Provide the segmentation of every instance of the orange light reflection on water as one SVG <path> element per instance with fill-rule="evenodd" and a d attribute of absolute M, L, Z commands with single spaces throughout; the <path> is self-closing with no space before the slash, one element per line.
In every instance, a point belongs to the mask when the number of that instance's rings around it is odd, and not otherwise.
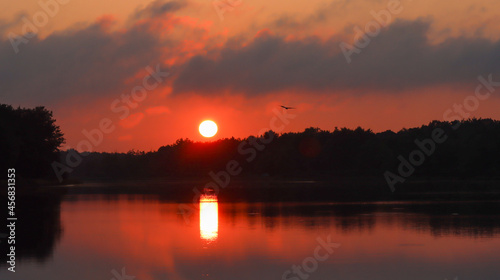
<path fill-rule="evenodd" d="M 212 195 L 202 195 L 200 198 L 200 235 L 201 239 L 211 242 L 217 240 L 218 234 L 218 205 L 217 198 Z"/>

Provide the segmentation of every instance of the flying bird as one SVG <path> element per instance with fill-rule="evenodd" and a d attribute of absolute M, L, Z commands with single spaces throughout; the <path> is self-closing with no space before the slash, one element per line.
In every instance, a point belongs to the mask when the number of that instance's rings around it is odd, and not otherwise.
<path fill-rule="evenodd" d="M 297 108 L 291 107 L 289 107 L 281 105 L 281 107 L 287 110 L 290 109 L 295 109 Z"/>

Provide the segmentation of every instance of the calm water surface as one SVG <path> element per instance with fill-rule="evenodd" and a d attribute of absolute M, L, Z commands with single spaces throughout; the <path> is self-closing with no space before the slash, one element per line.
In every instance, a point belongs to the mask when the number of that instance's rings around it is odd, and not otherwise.
<path fill-rule="evenodd" d="M 102 280 L 194 279 L 416 279 L 420 280 L 467 279 L 500 279 L 500 209 L 498 202 L 404 203 L 339 204 L 335 203 L 220 203 L 212 201 L 203 202 L 187 211 L 177 203 L 159 201 L 155 196 L 133 195 L 104 196 L 100 195 L 66 195 L 60 200 L 34 205 L 24 215 L 24 226 L 18 229 L 18 245 L 16 273 L 8 272 L 4 263 L 0 268 L 0 279 Z M 326 249 L 324 244 L 329 242 L 340 245 Z M 135 278 L 121 277 L 122 272 Z"/>

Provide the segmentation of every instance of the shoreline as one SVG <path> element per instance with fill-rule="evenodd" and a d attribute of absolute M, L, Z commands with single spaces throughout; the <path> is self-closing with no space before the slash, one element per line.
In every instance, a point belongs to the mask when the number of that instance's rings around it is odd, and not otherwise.
<path fill-rule="evenodd" d="M 219 201 L 224 202 L 237 201 L 286 202 L 303 201 L 316 202 L 320 201 L 331 202 L 362 202 L 385 201 L 419 201 L 428 200 L 445 201 L 468 200 L 500 200 L 500 179 L 486 179 L 482 178 L 462 180 L 437 178 L 433 179 L 418 179 L 406 182 L 393 192 L 383 182 L 375 181 L 370 178 L 337 178 L 333 180 L 314 181 L 310 180 L 297 180 L 250 178 L 235 178 L 225 187 L 218 190 Z M 209 181 L 201 179 L 180 180 L 164 179 L 151 179 L 137 180 L 95 180 L 69 181 L 65 184 L 29 185 L 25 182 L 18 185 L 17 196 L 32 195 L 49 195 L 53 194 L 82 195 L 154 195 L 165 201 L 192 202 L 199 193 L 203 192 L 203 188 Z"/>

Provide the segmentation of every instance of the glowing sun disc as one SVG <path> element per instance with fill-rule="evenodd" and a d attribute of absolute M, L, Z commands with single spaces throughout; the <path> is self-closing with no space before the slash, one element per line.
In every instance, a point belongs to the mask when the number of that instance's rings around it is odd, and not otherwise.
<path fill-rule="evenodd" d="M 214 136 L 217 132 L 218 129 L 216 123 L 210 120 L 205 120 L 207 121 L 204 121 L 200 124 L 199 129 L 200 134 L 205 137 L 210 137 Z"/>

